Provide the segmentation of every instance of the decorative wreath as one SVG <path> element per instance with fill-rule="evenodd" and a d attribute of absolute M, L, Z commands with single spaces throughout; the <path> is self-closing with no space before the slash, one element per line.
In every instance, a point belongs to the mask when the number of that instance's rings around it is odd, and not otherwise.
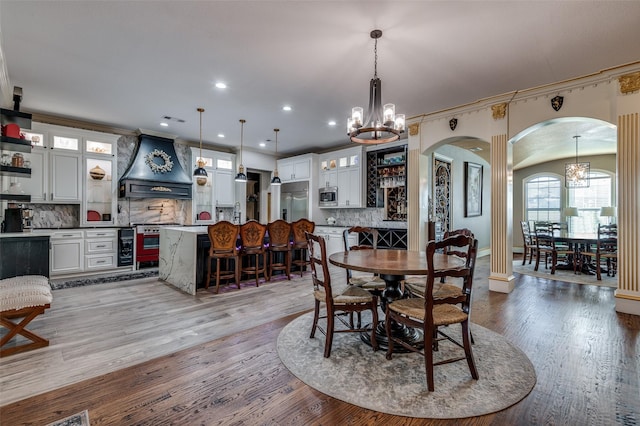
<path fill-rule="evenodd" d="M 149 153 L 145 157 L 145 161 L 146 163 L 154 173 L 165 173 L 171 171 L 174 163 L 171 161 L 171 157 L 163 151 L 158 149 L 155 149 Z M 157 156 L 163 160 L 163 164 L 157 164 L 154 160 Z"/>

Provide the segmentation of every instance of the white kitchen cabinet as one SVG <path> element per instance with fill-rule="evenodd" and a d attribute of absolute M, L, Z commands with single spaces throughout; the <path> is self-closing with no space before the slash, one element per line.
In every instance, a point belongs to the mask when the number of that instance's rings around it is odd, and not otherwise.
<path fill-rule="evenodd" d="M 277 165 L 278 172 L 282 182 L 308 181 L 311 177 L 312 156 L 307 154 L 304 155 L 278 160 Z"/>
<path fill-rule="evenodd" d="M 80 220 L 82 225 L 96 227 L 105 226 L 113 226 L 117 212 L 117 192 L 118 188 L 117 175 L 117 160 L 115 155 L 117 147 L 118 135 L 98 134 L 84 138 L 84 148 L 82 177 L 84 193 Z"/>
<path fill-rule="evenodd" d="M 90 272 L 96 270 L 112 269 L 117 267 L 117 229 L 95 229 L 93 230 L 85 230 L 84 241 L 84 272 Z"/>
<path fill-rule="evenodd" d="M 362 169 L 358 167 L 356 168 L 349 168 L 337 171 L 338 189 L 338 208 L 359 208 L 363 207 L 362 174 Z"/>
<path fill-rule="evenodd" d="M 50 241 L 51 246 L 50 253 L 50 276 L 70 274 L 84 271 L 84 239 L 82 230 L 70 230 L 68 231 L 56 231 L 51 234 Z"/>
<path fill-rule="evenodd" d="M 235 186 L 235 154 L 225 153 L 207 150 L 202 150 L 202 157 L 199 148 L 191 147 L 191 154 L 193 168 L 200 157 L 204 163 L 204 167 L 208 175 L 206 181 L 194 178 L 192 204 L 192 223 L 197 224 L 207 224 L 215 222 L 216 216 L 216 207 L 233 207 L 236 201 Z"/>
<path fill-rule="evenodd" d="M 22 187 L 26 193 L 31 195 L 31 203 L 40 203 L 45 202 L 48 198 L 50 193 L 48 187 L 49 159 L 49 153 L 47 149 L 34 147 L 30 153 L 25 155 L 25 161 L 28 160 L 31 164 L 31 175 L 30 179 L 20 179 Z"/>
<path fill-rule="evenodd" d="M 316 226 L 314 233 L 323 237 L 325 240 L 327 256 L 337 252 L 344 252 L 343 232 L 349 228 L 342 227 L 338 227 Z M 349 242 L 350 246 L 357 244 L 357 235 L 354 234 L 349 236 Z"/>
<path fill-rule="evenodd" d="M 48 125 L 40 123 L 33 123 L 33 130 L 26 136 L 32 138 L 36 136 L 32 152 L 25 158 L 31 162 L 32 174 L 31 179 L 25 179 L 20 182 L 27 193 L 33 194 L 31 203 L 54 203 L 77 204 L 81 203 L 82 197 L 82 173 L 83 167 L 81 150 L 83 139 L 81 131 L 59 126 Z"/>
<path fill-rule="evenodd" d="M 51 151 L 49 154 L 50 158 L 49 162 L 50 166 L 50 177 L 49 186 L 50 194 L 49 201 L 56 203 L 80 203 L 82 196 L 81 192 L 82 160 L 81 156 L 75 153 Z"/>

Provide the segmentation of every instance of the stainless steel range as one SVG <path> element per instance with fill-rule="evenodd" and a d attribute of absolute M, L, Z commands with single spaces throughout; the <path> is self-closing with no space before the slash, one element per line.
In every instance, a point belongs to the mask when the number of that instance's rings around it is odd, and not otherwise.
<path fill-rule="evenodd" d="M 142 262 L 154 262 L 156 265 L 159 259 L 160 244 L 159 240 L 160 232 L 160 228 L 168 226 L 176 226 L 179 224 L 171 223 L 166 224 L 141 224 L 135 225 L 136 237 L 136 268 L 139 269 Z"/>

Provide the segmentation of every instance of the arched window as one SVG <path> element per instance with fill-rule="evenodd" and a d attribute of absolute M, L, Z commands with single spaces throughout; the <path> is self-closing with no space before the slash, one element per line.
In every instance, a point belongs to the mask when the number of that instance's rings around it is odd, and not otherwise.
<path fill-rule="evenodd" d="M 553 175 L 537 175 L 526 180 L 524 185 L 525 209 L 525 217 L 527 221 L 546 221 L 557 222 L 561 221 L 561 191 L 562 187 L 560 177 Z"/>
<path fill-rule="evenodd" d="M 568 218 L 571 223 L 571 232 L 579 232 L 592 233 L 597 231 L 598 223 L 608 223 L 609 219 L 599 217 L 601 207 L 613 206 L 614 182 L 613 175 L 607 172 L 601 171 L 590 171 L 590 186 L 586 188 L 569 188 L 567 194 L 567 205 L 571 207 L 577 207 L 579 212 L 579 217 L 574 217 Z"/>

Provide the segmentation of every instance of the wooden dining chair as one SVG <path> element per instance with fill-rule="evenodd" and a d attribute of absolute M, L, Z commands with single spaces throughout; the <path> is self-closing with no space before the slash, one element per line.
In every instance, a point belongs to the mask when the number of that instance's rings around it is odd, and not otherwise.
<path fill-rule="evenodd" d="M 267 226 L 255 220 L 249 220 L 240 226 L 240 235 L 241 243 L 240 256 L 241 272 L 242 274 L 254 276 L 257 288 L 259 285 L 259 275 L 262 274 L 265 280 L 269 280 L 266 251 L 264 242 L 267 229 Z"/>
<path fill-rule="evenodd" d="M 565 243 L 559 243 L 551 230 L 545 231 L 540 231 L 536 230 L 536 262 L 534 267 L 534 271 L 538 271 L 541 258 L 544 255 L 545 265 L 545 269 L 548 268 L 548 260 L 551 259 L 551 274 L 555 274 L 559 261 L 564 260 L 567 265 L 571 263 L 573 268 L 573 272 L 576 273 L 576 269 L 577 263 L 576 258 L 576 254 L 573 248 Z"/>
<path fill-rule="evenodd" d="M 419 298 L 398 299 L 386 305 L 385 320 L 385 326 L 388 342 L 387 359 L 391 359 L 395 344 L 399 344 L 409 351 L 421 353 L 425 359 L 426 380 L 429 391 L 434 391 L 434 377 L 433 372 L 434 366 L 457 361 L 466 360 L 473 379 L 479 379 L 473 356 L 469 324 L 472 288 L 473 281 L 470 276 L 471 270 L 467 265 L 457 268 L 436 270 L 434 262 L 434 255 L 437 250 L 443 250 L 449 247 L 453 248 L 466 249 L 467 259 L 473 257 L 472 248 L 478 246 L 473 237 L 462 235 L 457 235 L 438 242 L 430 241 L 426 248 L 426 257 L 428 268 L 425 297 Z M 466 290 L 469 296 L 464 299 L 462 306 L 452 303 L 435 303 L 433 294 L 435 280 L 443 277 L 453 277 L 462 278 L 466 283 Z M 424 335 L 424 346 L 419 348 L 407 343 L 401 338 L 393 334 L 392 327 L 393 322 L 422 330 Z M 434 342 L 439 340 L 439 336 L 451 342 L 464 350 L 464 356 L 456 356 L 434 362 Z M 462 342 L 443 332 L 442 327 L 460 323 Z"/>
<path fill-rule="evenodd" d="M 598 237 L 595 256 L 596 270 L 597 281 L 602 279 L 602 268 L 603 264 L 606 265 L 607 276 L 615 277 L 617 270 L 618 247 L 617 246 L 617 225 L 613 224 L 609 225 L 598 225 Z"/>
<path fill-rule="evenodd" d="M 293 238 L 292 245 L 292 265 L 298 267 L 299 269 L 301 277 L 305 269 L 310 263 L 307 252 L 308 244 L 305 233 L 308 232 L 313 233 L 315 229 L 315 222 L 303 218 L 292 223 L 292 234 Z"/>
<path fill-rule="evenodd" d="M 530 229 L 529 222 L 525 221 L 521 221 L 521 228 L 523 239 L 524 248 L 523 253 L 523 260 L 522 265 L 525 265 L 528 257 L 529 260 L 529 264 L 531 264 L 536 254 L 537 247 L 535 241 L 535 233 Z"/>
<path fill-rule="evenodd" d="M 376 295 L 357 286 L 347 284 L 346 281 L 337 286 L 333 284 L 328 265 L 325 241 L 323 237 L 307 232 L 305 236 L 307 240 L 314 294 L 314 315 L 310 338 L 314 338 L 317 329 L 325 335 L 324 358 L 330 357 L 334 333 L 342 333 L 346 332 L 357 333 L 370 333 L 371 345 L 375 352 L 378 348 L 376 337 L 376 329 L 378 322 L 378 315 L 377 311 L 378 299 Z M 359 313 L 371 310 L 372 322 L 368 327 L 354 326 L 352 321 L 346 322 L 344 317 L 348 316 L 351 320 L 354 312 Z M 327 320 L 325 329 L 319 323 L 320 318 Z M 344 328 L 336 328 L 336 318 Z M 325 310 L 325 315 L 321 316 L 321 308 L 324 304 Z M 354 344 L 361 344 L 360 338 L 354 340 Z"/>
<path fill-rule="evenodd" d="M 343 231 L 343 243 L 345 252 L 353 250 L 370 250 L 377 249 L 377 243 L 379 234 L 377 229 L 359 226 L 353 226 Z M 359 286 L 370 291 L 381 292 L 385 287 L 385 282 L 377 274 L 355 273 L 349 269 L 345 269 L 347 281 L 350 284 Z M 358 239 L 357 244 L 353 245 L 349 242 L 349 237 L 355 234 Z"/>
<path fill-rule="evenodd" d="M 220 279 L 234 279 L 238 290 L 240 287 L 240 265 L 238 247 L 239 226 L 227 221 L 220 221 L 207 227 L 208 234 L 210 242 L 210 247 L 207 260 L 207 276 L 204 288 L 209 289 L 211 278 L 215 278 L 215 293 L 219 293 Z M 214 273 L 211 269 L 213 260 L 216 266 Z M 231 266 L 232 262 L 233 268 Z"/>
<path fill-rule="evenodd" d="M 267 248 L 268 260 L 268 274 L 271 279 L 276 271 L 283 271 L 289 281 L 291 277 L 290 271 L 291 267 L 291 224 L 281 219 L 279 219 L 272 222 L 267 225 L 267 231 L 269 239 L 269 244 Z M 282 260 L 277 259 L 281 256 Z"/>

